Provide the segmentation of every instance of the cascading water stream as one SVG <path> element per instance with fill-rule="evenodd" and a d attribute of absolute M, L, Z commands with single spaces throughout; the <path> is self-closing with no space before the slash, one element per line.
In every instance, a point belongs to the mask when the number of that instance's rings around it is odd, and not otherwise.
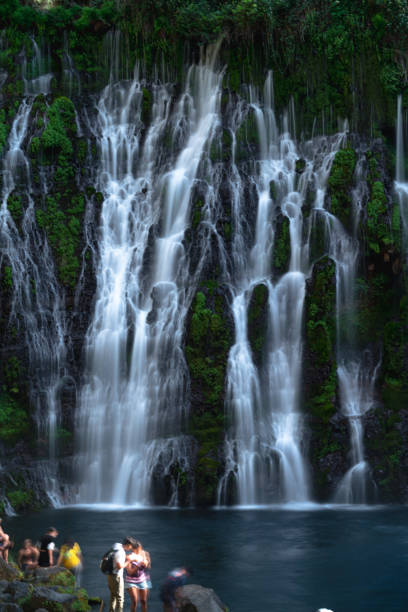
<path fill-rule="evenodd" d="M 10 323 L 25 334 L 31 385 L 30 393 L 40 437 L 48 437 L 50 462 L 43 466 L 43 474 L 50 501 L 57 506 L 59 502 L 59 490 L 56 479 L 56 437 L 60 414 L 59 389 L 64 375 L 66 324 L 62 316 L 64 309 L 56 278 L 52 255 L 47 243 L 40 234 L 36 225 L 30 165 L 24 151 L 33 99 L 28 96 L 20 105 L 10 131 L 2 168 L 3 182 L 0 215 L 0 252 L 1 264 L 9 268 L 11 281 L 11 300 Z M 18 228 L 8 207 L 9 197 L 13 198 L 15 189 L 17 194 L 24 194 L 26 202 Z"/>
<path fill-rule="evenodd" d="M 355 281 L 359 252 L 359 243 L 356 235 L 361 209 L 361 202 L 367 198 L 367 188 L 362 171 L 364 158 L 360 158 L 357 163 L 355 173 L 356 186 L 352 191 L 352 205 L 353 211 L 352 236 L 348 233 L 338 219 L 326 211 L 326 228 L 328 237 L 329 257 L 336 263 L 336 285 L 337 371 L 339 386 L 341 410 L 349 421 L 351 453 L 351 466 L 338 486 L 335 496 L 336 503 L 366 503 L 370 492 L 374 490 L 370 475 L 370 468 L 364 457 L 363 430 L 362 420 L 365 413 L 374 406 L 374 390 L 377 367 L 372 367 L 369 350 L 363 351 L 356 345 L 355 324 Z"/>
<path fill-rule="evenodd" d="M 191 440 L 182 434 L 183 419 L 187 408 L 185 394 L 187 371 L 181 347 L 185 317 L 194 294 L 194 283 L 188 277 L 188 263 L 183 240 L 189 221 L 191 195 L 205 146 L 217 124 L 222 73 L 213 71 L 217 47 L 197 65 L 191 66 L 187 74 L 185 89 L 171 115 L 171 95 L 164 86 L 154 86 L 151 124 L 145 138 L 141 141 L 141 107 L 143 92 L 137 75 L 132 81 L 112 82 L 104 90 L 98 105 L 101 145 L 100 189 L 104 195 L 100 234 L 100 260 L 97 274 L 98 284 L 94 317 L 87 336 L 88 379 L 83 389 L 78 424 L 80 435 L 79 470 L 83 478 L 79 493 L 81 502 L 112 502 L 118 504 L 146 504 L 152 501 L 155 479 L 174 481 L 165 502 L 177 504 L 174 470 L 188 467 Z M 160 148 L 166 132 L 180 151 L 175 158 L 161 164 Z"/>
<path fill-rule="evenodd" d="M 51 82 L 53 76 L 52 72 L 48 69 L 51 63 L 50 58 L 45 56 L 42 52 L 36 41 L 32 38 L 32 56 L 30 61 L 27 61 L 26 54 L 24 54 L 22 64 L 22 77 L 24 84 L 24 94 L 27 95 L 34 96 L 40 94 L 47 94 L 50 92 Z"/>
<path fill-rule="evenodd" d="M 236 499 L 240 506 L 276 502 L 304 502 L 310 499 L 308 470 L 302 443 L 304 428 L 302 415 L 299 411 L 302 350 L 302 320 L 309 247 L 303 243 L 303 222 L 302 209 L 309 181 L 313 178 L 317 186 L 316 202 L 323 198 L 330 163 L 340 143 L 339 137 L 326 146 L 326 152 L 321 160 L 316 157 L 318 147 L 322 145 L 322 138 L 316 147 L 310 146 L 312 156 L 306 161 L 304 170 L 300 177 L 296 171 L 296 162 L 301 156 L 288 130 L 289 123 L 294 124 L 294 118 L 283 117 L 283 130 L 279 133 L 276 123 L 273 108 L 272 74 L 270 72 L 265 84 L 262 108 L 251 96 L 251 107 L 258 129 L 260 148 L 259 170 L 252 175 L 256 190 L 257 212 L 254 241 L 243 262 L 242 252 L 234 252 L 234 248 L 245 244 L 243 218 L 243 180 L 234 162 L 230 179 L 232 195 L 235 232 L 237 236 L 233 242 L 232 260 L 241 263 L 231 275 L 232 308 L 236 332 L 235 343 L 229 354 L 227 377 L 227 404 L 234 424 L 226 438 L 226 469 L 218 488 L 218 503 L 223 504 L 229 499 L 231 486 L 236 489 Z M 266 344 L 263 369 L 254 364 L 248 339 L 248 308 L 254 288 L 261 283 L 268 289 Z M 289 220 L 290 252 L 289 271 L 273 283 L 271 266 L 274 243 L 276 219 L 280 213 Z"/>
<path fill-rule="evenodd" d="M 405 179 L 405 158 L 404 135 L 404 124 L 402 106 L 402 96 L 398 95 L 396 131 L 396 170 L 395 189 L 398 200 L 403 232 L 403 242 L 405 254 L 405 257 L 408 258 L 408 249 L 407 245 L 408 235 L 408 183 Z"/>

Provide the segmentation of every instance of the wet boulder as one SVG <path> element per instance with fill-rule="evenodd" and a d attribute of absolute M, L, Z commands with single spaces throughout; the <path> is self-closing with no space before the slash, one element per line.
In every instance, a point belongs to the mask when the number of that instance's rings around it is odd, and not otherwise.
<path fill-rule="evenodd" d="M 181 612 L 226 612 L 228 608 L 221 601 L 213 590 L 199 585 L 192 584 L 179 588 L 176 593 L 178 608 Z"/>
<path fill-rule="evenodd" d="M 6 563 L 3 558 L 0 557 L 0 580 L 12 581 L 18 577 L 20 573 L 19 570 L 14 567 L 13 566 Z"/>

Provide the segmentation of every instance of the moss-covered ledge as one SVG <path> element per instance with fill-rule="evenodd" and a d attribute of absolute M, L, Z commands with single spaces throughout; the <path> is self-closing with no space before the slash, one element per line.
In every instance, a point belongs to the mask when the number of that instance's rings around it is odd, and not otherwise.
<path fill-rule="evenodd" d="M 90 597 L 84 588 L 75 588 L 75 577 L 70 571 L 59 567 L 39 568 L 28 574 L 24 574 L 12 559 L 8 564 L 0 557 L 0 609 L 11 610 L 18 612 L 34 612 L 38 609 L 44 609 L 50 612 L 91 612 L 92 606 L 101 604 L 100 598 Z"/>
<path fill-rule="evenodd" d="M 196 294 L 188 318 L 185 352 L 191 379 L 191 403 L 193 407 L 190 418 L 189 433 L 198 441 L 198 451 L 195 469 L 196 503 L 201 506 L 215 503 L 216 488 L 222 469 L 222 445 L 225 428 L 224 402 L 226 370 L 229 350 L 232 342 L 232 336 L 229 319 L 226 314 L 226 300 L 215 281 L 207 281 Z"/>
<path fill-rule="evenodd" d="M 311 432 L 310 443 L 310 461 L 313 469 L 315 490 L 314 495 L 319 500 L 328 499 L 333 492 L 336 482 L 344 472 L 345 456 L 348 446 L 348 437 L 345 420 L 337 415 L 338 405 L 338 392 L 337 367 L 335 351 L 336 331 L 336 273 L 334 261 L 325 257 L 315 264 L 312 276 L 307 282 L 305 306 L 305 356 L 304 387 L 305 409 Z"/>

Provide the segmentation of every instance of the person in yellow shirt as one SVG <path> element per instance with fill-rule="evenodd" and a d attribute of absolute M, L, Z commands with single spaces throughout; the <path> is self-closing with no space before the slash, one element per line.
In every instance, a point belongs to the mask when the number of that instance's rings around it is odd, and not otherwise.
<path fill-rule="evenodd" d="M 71 537 L 68 537 L 65 541 L 62 547 L 61 547 L 57 565 L 64 567 L 72 572 L 75 577 L 75 586 L 80 587 L 80 579 L 82 568 L 82 553 L 78 543 Z"/>

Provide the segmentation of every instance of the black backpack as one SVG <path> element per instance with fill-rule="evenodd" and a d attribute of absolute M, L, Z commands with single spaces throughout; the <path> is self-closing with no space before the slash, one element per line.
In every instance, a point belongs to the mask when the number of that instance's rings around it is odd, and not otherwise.
<path fill-rule="evenodd" d="M 114 560 L 115 552 L 112 548 L 105 553 L 100 562 L 100 568 L 103 574 L 108 574 L 108 575 L 113 573 L 114 565 Z"/>

